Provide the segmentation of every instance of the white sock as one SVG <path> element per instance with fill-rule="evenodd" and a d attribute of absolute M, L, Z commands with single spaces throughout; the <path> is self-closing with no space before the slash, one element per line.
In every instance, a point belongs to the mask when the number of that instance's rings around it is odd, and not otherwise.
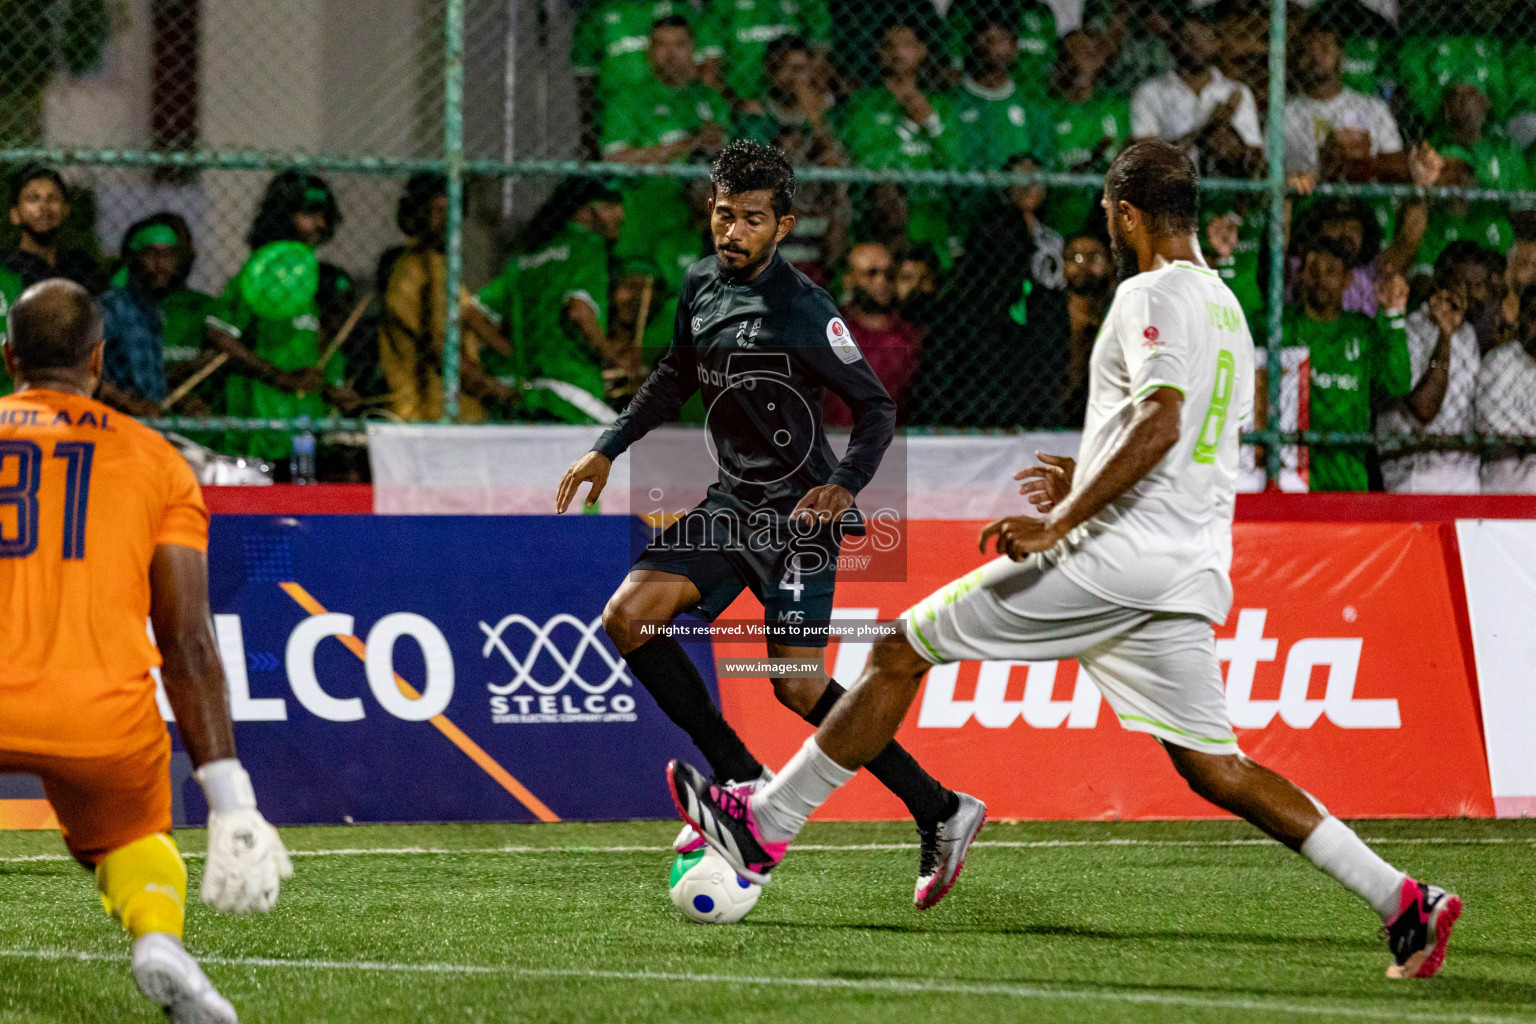
<path fill-rule="evenodd" d="M 807 739 L 801 748 L 779 773 L 753 795 L 750 804 L 764 838 L 772 842 L 786 842 L 792 840 L 805 825 L 809 816 L 841 786 L 854 777 L 856 771 L 843 768 L 824 753 L 817 744 L 814 735 Z"/>
<path fill-rule="evenodd" d="M 1406 876 L 1377 855 L 1347 826 L 1336 818 L 1327 815 L 1303 843 L 1300 852 L 1319 868 L 1329 874 L 1368 903 L 1386 920 L 1396 915 L 1399 910 L 1402 884 Z"/>

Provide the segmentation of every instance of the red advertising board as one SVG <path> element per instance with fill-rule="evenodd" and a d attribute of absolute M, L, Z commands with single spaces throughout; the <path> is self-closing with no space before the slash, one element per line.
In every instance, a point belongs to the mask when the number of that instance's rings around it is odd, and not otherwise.
<path fill-rule="evenodd" d="M 1234 605 L 1227 623 L 1215 631 L 1228 687 L 1228 709 L 1245 753 L 1286 775 L 1344 817 L 1492 815 L 1493 805 L 1479 727 L 1456 621 L 1439 523 L 1261 523 L 1235 526 Z M 1218 817 L 1222 813 L 1191 794 L 1152 738 L 1123 730 L 1074 663 L 1023 665 L 972 662 L 931 671 L 897 738 L 941 781 L 985 799 L 994 818 L 1114 819 Z M 976 549 L 978 522 L 918 521 L 909 524 L 907 573 L 904 582 L 840 582 L 836 597 L 840 615 L 886 619 L 986 559 Z M 790 758 L 810 729 L 775 701 L 767 680 L 721 679 L 723 710 L 758 756 L 775 767 Z M 863 772 L 821 810 L 823 819 L 901 819 L 903 806 Z M 826 664 L 845 685 L 852 682 L 868 651 L 834 640 Z M 761 608 L 745 596 L 721 618 L 760 621 Z M 716 644 L 719 656 L 762 655 L 761 644 Z"/>

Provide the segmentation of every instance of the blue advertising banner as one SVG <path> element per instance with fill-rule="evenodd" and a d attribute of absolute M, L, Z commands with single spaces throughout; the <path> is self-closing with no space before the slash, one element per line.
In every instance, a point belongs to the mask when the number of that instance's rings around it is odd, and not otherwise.
<path fill-rule="evenodd" d="M 210 594 L 241 758 L 251 773 L 264 814 L 277 824 L 357 822 L 599 820 L 673 816 L 662 769 L 668 758 L 699 756 L 629 673 L 600 627 L 602 606 L 629 569 L 634 520 L 624 516 L 422 517 L 324 516 L 215 516 L 210 543 Z M 182 784 L 180 818 L 197 825 L 207 814 L 197 785 Z M 715 686 L 709 646 L 689 646 L 708 682 Z"/>

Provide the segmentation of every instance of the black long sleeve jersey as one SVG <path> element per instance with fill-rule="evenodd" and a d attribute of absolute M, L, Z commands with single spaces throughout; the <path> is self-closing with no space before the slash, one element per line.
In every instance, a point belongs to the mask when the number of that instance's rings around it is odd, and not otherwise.
<path fill-rule="evenodd" d="M 831 482 L 857 494 L 874 475 L 894 434 L 896 407 L 857 346 L 829 294 L 777 255 L 752 283 L 735 284 L 723 279 L 713 255 L 691 265 L 682 283 L 671 345 L 617 422 L 601 436 L 593 450 L 613 459 L 651 430 L 674 419 L 683 403 L 698 389 L 703 394 L 710 451 L 720 470 L 705 503 L 744 512 L 771 511 L 785 517 L 810 488 Z M 822 428 L 823 399 L 829 389 L 849 405 L 855 419 L 846 456 L 838 463 Z"/>

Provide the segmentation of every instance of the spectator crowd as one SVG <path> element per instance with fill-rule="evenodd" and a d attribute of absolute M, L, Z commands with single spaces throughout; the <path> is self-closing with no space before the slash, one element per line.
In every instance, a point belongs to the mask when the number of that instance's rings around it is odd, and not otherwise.
<path fill-rule="evenodd" d="M 1290 194 L 1283 224 L 1282 380 L 1272 389 L 1261 357 L 1259 425 L 1275 392 L 1282 428 L 1349 437 L 1281 447 L 1288 477 L 1311 490 L 1536 491 L 1536 379 L 1536 199 L 1341 198 L 1319 184 L 1379 183 L 1526 191 L 1536 150 L 1536 12 L 1521 30 L 1479 23 L 1450 5 L 1403 2 L 1395 23 L 1357 0 L 1323 0 L 1293 12 L 1283 110 L 1267 109 L 1269 5 L 1258 0 L 1084 0 L 1081 25 L 1060 32 L 1055 8 L 1034 0 L 592 0 L 579 9 L 571 51 L 584 159 L 646 166 L 705 162 L 732 138 L 776 144 L 800 167 L 1099 175 L 1129 141 L 1153 136 L 1184 146 L 1208 178 L 1261 179 L 1268 175 L 1267 128 L 1278 117 Z M 197 249 L 184 219 L 162 212 L 131 226 L 110 269 L 63 239 L 72 193 L 56 170 L 36 165 L 13 174 L 9 196 L 17 243 L 0 257 L 0 304 L 43 276 L 68 276 L 101 295 L 108 345 L 103 400 L 137 415 L 353 416 L 375 407 L 408 421 L 443 415 L 447 194 L 442 177 L 418 173 L 405 184 L 396 213 L 401 235 L 364 286 L 319 255 L 343 214 L 322 177 L 288 170 L 270 180 L 250 226 L 248 260 L 217 297 L 186 287 Z M 1099 197 L 1092 186 L 858 183 L 832 178 L 802 182 L 782 256 L 837 296 L 855 338 L 912 426 L 1072 430 L 1083 421 L 1088 354 L 1116 287 Z M 505 268 L 480 290 L 461 293 L 461 419 L 604 422 L 622 407 L 671 336 L 679 286 L 689 265 L 710 254 L 706 182 L 694 175 L 567 179 L 522 228 Z M 1199 238 L 1207 259 L 1233 289 L 1260 347 L 1268 341 L 1271 219 L 1266 192 L 1208 189 Z M 283 465 L 290 447 L 284 434 L 210 434 L 209 444 Z M 828 423 L 848 423 L 848 410 L 829 398 Z"/>

